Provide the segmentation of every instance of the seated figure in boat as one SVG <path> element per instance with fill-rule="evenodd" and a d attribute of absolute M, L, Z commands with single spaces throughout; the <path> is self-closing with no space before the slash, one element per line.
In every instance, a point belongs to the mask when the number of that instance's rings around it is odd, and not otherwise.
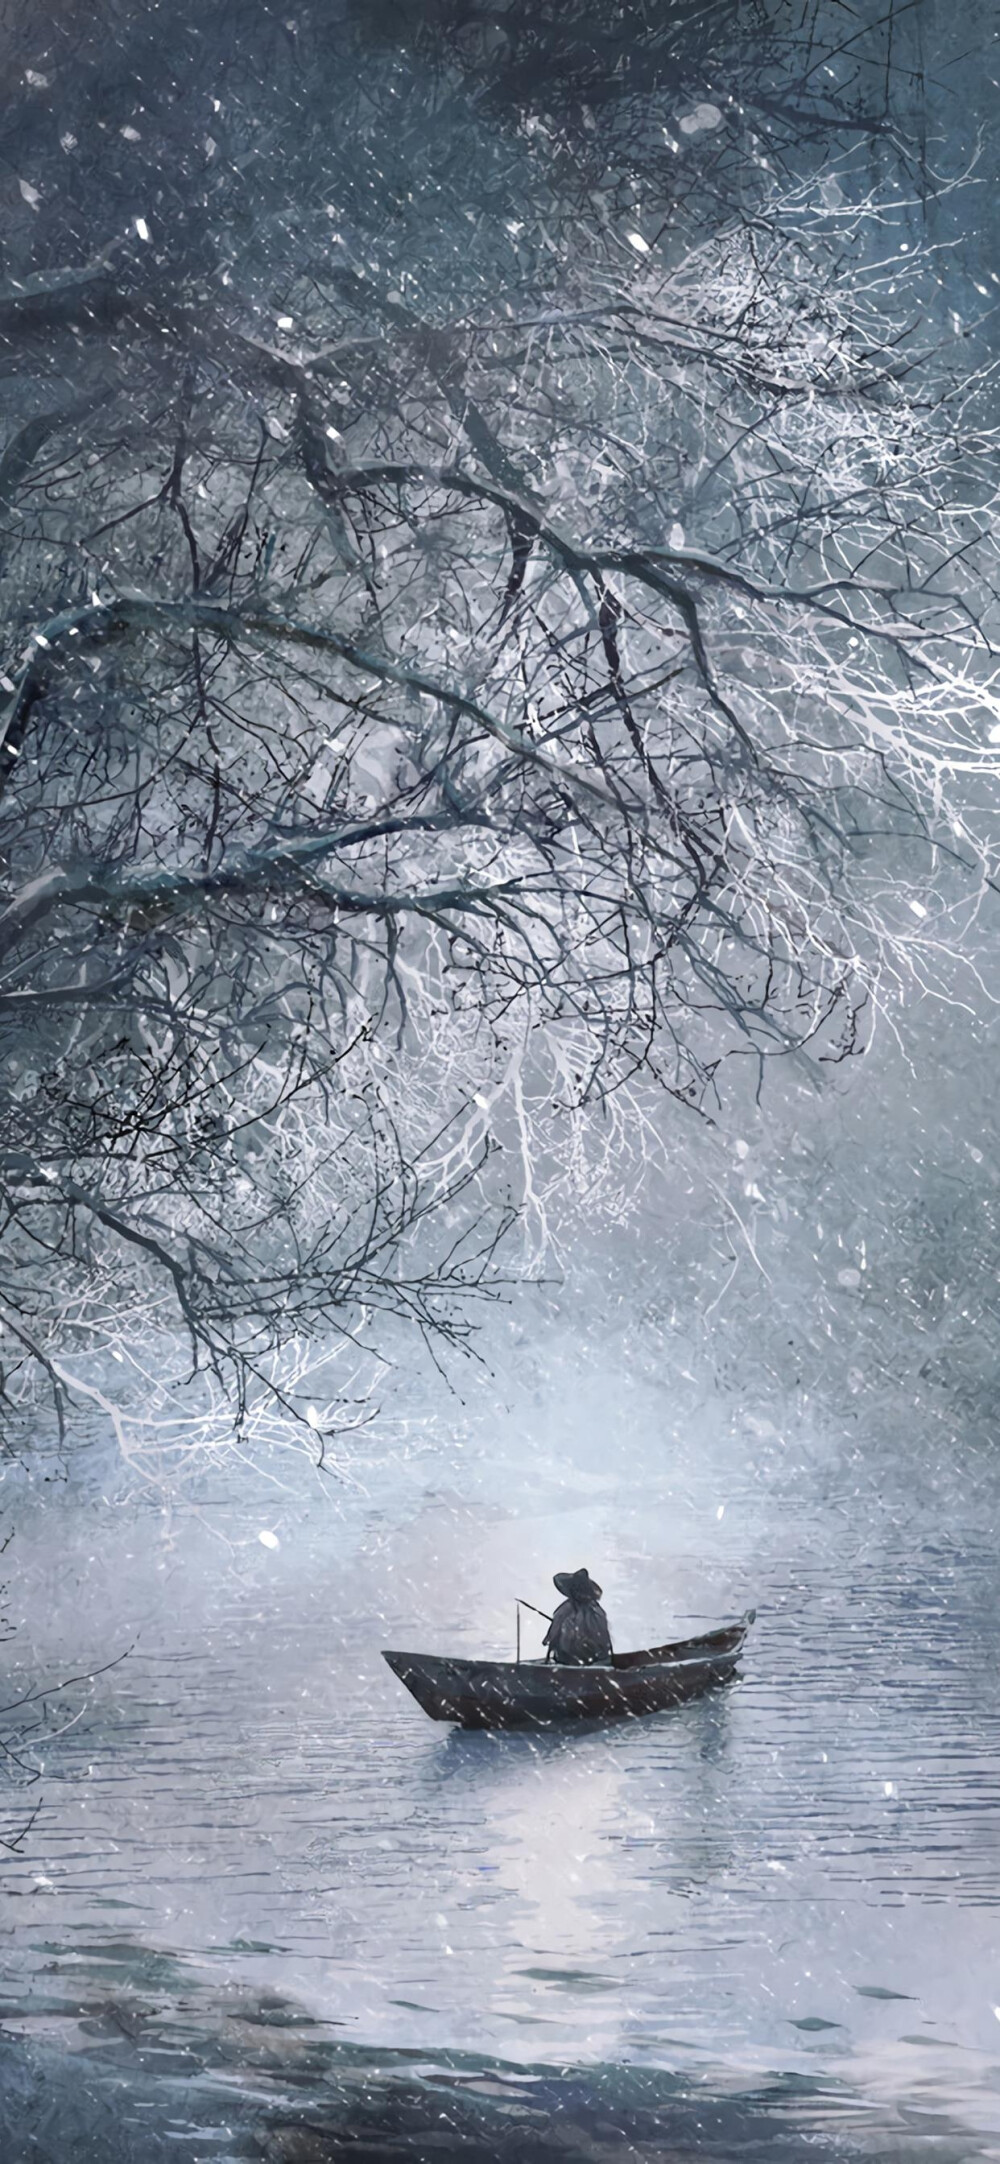
<path fill-rule="evenodd" d="M 557 1590 L 565 1596 L 554 1615 L 544 1640 L 548 1660 L 567 1665 L 585 1665 L 611 1662 L 612 1646 L 607 1618 L 600 1604 L 602 1589 L 590 1578 L 587 1570 L 582 1568 L 572 1573 L 556 1573 L 553 1581 Z"/>

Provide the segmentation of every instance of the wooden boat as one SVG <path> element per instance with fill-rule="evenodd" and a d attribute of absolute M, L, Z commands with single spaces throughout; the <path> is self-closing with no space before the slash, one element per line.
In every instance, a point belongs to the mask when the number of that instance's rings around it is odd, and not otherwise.
<path fill-rule="evenodd" d="M 750 1609 L 738 1622 L 693 1639 L 614 1655 L 610 1663 L 576 1667 L 536 1660 L 509 1662 L 454 1659 L 385 1649 L 384 1659 L 430 1717 L 470 1728 L 546 1727 L 564 1720 L 603 1720 L 647 1715 L 681 1703 L 730 1680 L 756 1612 Z"/>

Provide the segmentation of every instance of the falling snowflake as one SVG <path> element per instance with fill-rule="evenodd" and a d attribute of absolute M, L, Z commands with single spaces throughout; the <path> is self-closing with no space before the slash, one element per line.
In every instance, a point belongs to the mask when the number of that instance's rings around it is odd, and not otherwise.
<path fill-rule="evenodd" d="M 680 117 L 678 123 L 682 132 L 686 135 L 715 130 L 722 125 L 723 115 L 718 107 L 708 102 L 702 102 L 697 105 L 692 112 Z"/>

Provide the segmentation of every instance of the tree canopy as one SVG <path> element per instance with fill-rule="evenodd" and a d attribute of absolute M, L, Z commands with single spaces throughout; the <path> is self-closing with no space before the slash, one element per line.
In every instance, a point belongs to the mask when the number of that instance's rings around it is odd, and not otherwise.
<path fill-rule="evenodd" d="M 716 1116 L 731 1062 L 839 1062 L 863 1052 L 880 997 L 907 971 L 932 979 L 943 929 L 925 924 L 928 867 L 946 859 L 967 910 L 993 875 L 978 829 L 992 776 L 995 445 L 982 378 L 939 308 L 935 252 L 923 242 L 917 152 L 886 90 L 884 29 L 844 44 L 772 9 L 754 44 L 729 8 L 625 7 L 605 33 L 628 64 L 609 75 L 593 9 L 315 8 L 287 20 L 245 0 L 205 22 L 192 10 L 105 10 L 117 58 L 67 14 L 25 35 L 9 140 L 17 159 L 0 312 L 9 426 L 0 466 L 3 619 L 0 972 L 2 1391 L 12 1418 L 43 1391 L 60 1419 L 89 1399 L 133 1450 L 186 1454 L 231 1419 L 260 1436 L 307 1414 L 318 1441 L 360 1416 L 349 1383 L 363 1321 L 408 1317 L 433 1341 L 465 1342 L 471 1296 L 496 1284 L 513 1218 L 544 1228 L 561 1190 L 625 1211 L 664 1092 L 694 1116 Z M 310 1347 L 347 1354 L 319 1403 Z"/>

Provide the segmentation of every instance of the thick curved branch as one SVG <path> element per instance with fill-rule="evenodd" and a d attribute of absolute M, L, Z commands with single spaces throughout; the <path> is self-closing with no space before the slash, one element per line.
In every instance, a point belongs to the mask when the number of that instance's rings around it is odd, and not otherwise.
<path fill-rule="evenodd" d="M 580 790 L 608 805 L 614 801 L 602 782 L 580 768 L 555 759 L 519 730 L 504 723 L 466 693 L 415 666 L 363 648 L 351 636 L 303 622 L 257 605 L 227 606 L 191 597 L 175 602 L 133 594 L 64 613 L 30 636 L 27 657 L 6 708 L 0 711 L 0 794 L 21 751 L 33 707 L 50 687 L 54 670 L 76 651 L 97 649 L 136 632 L 203 631 L 233 645 L 252 639 L 284 643 L 337 657 L 363 674 L 428 697 L 446 709 L 473 722 L 520 759 L 546 770 L 567 789 Z"/>
<path fill-rule="evenodd" d="M 117 319 L 136 305 L 136 293 L 112 274 L 111 260 L 124 243 L 112 240 L 86 264 L 76 269 L 66 268 L 32 274 L 0 291 L 0 336 L 52 328 L 87 320 L 107 323 Z"/>
<path fill-rule="evenodd" d="M 523 883 L 513 878 L 492 885 L 474 886 L 455 879 L 405 893 L 366 891 L 311 878 L 311 866 L 344 846 L 344 831 L 242 853 L 233 861 L 199 874 L 164 868 L 123 880 L 96 866 L 83 872 L 55 866 L 40 879 L 29 883 L 0 916 L 0 954 L 9 953 L 21 938 L 60 908 L 87 906 L 117 916 L 138 917 L 142 929 L 182 914 L 200 902 L 225 896 L 245 898 L 295 886 L 320 894 L 325 903 L 346 915 L 391 916 L 441 910 L 479 912 L 520 891 Z"/>
<path fill-rule="evenodd" d="M 539 513 L 533 498 L 523 498 L 459 467 L 434 467 L 414 463 L 386 462 L 344 469 L 331 478 L 343 493 L 360 492 L 381 485 L 421 484 L 497 505 L 506 515 L 531 519 L 536 535 L 568 569 L 594 576 L 620 571 L 676 605 L 688 625 L 700 674 L 711 673 L 700 627 L 695 593 L 663 568 L 676 564 L 763 605 L 809 608 L 860 635 L 897 641 L 927 641 L 927 631 L 904 620 L 875 624 L 835 609 L 821 597 L 834 591 L 848 592 L 877 601 L 896 601 L 900 590 L 897 585 L 850 576 L 820 580 L 803 587 L 775 586 L 754 578 L 742 569 L 704 551 L 648 545 L 640 549 L 592 548 L 581 545 Z M 738 733 L 746 734 L 726 709 Z M 951 594 L 940 597 L 957 606 Z"/>

